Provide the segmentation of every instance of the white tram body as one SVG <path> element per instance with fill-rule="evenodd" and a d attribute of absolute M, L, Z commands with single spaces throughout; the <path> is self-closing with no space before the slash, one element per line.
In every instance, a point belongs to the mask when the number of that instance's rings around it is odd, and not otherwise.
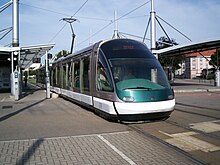
<path fill-rule="evenodd" d="M 110 39 L 112 40 L 102 41 L 73 54 L 68 55 L 52 63 L 51 74 L 51 91 L 66 97 L 92 109 L 106 118 L 124 121 L 135 121 L 162 118 L 167 118 L 174 109 L 175 103 L 174 94 L 171 88 L 164 71 L 159 62 L 143 43 L 129 39 Z"/>

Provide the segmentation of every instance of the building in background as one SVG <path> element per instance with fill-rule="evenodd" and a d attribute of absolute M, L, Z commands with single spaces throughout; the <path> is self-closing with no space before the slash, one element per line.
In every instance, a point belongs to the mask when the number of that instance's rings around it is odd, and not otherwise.
<path fill-rule="evenodd" d="M 210 64 L 209 66 L 209 62 L 211 58 L 211 54 L 212 56 L 216 51 L 216 49 L 212 50 L 210 50 L 201 52 L 201 55 L 200 53 L 196 53 L 188 54 L 186 56 L 185 61 L 184 61 L 180 64 L 181 68 L 176 71 L 175 74 L 177 78 L 184 78 L 191 79 L 200 77 L 201 78 L 206 78 L 207 74 L 209 69 L 213 68 Z"/>

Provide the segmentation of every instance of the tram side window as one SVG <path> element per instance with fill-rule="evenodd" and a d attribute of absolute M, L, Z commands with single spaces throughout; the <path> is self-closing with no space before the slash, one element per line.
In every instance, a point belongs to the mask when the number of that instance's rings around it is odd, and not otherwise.
<path fill-rule="evenodd" d="M 78 61 L 74 63 L 74 86 L 75 88 L 79 88 L 80 86 L 80 66 L 79 61 Z"/>
<path fill-rule="evenodd" d="M 56 71 L 57 75 L 56 74 L 57 77 L 57 86 L 60 87 L 61 87 L 61 69 L 59 65 L 57 68 L 57 73 Z"/>
<path fill-rule="evenodd" d="M 52 86 L 57 86 L 56 81 L 56 68 L 57 67 L 53 68 L 52 73 L 52 84 L 53 82 Z"/>
<path fill-rule="evenodd" d="M 107 67 L 104 66 L 105 62 L 102 59 L 101 57 L 101 59 L 99 58 L 97 69 L 97 89 L 100 91 L 104 91 L 111 92 L 113 91 L 113 87 L 111 82 L 110 75 L 108 71 Z"/>
<path fill-rule="evenodd" d="M 68 64 L 68 74 L 67 72 L 68 76 L 67 74 L 68 78 L 68 88 L 69 90 L 72 86 L 72 64 L 70 61 Z"/>
<path fill-rule="evenodd" d="M 83 71 L 82 78 L 82 92 L 85 91 L 89 91 L 89 69 L 90 59 L 89 57 L 85 57 L 87 58 L 83 59 L 82 64 L 82 73 Z"/>
<path fill-rule="evenodd" d="M 67 88 L 67 84 L 66 75 L 66 64 L 63 65 L 63 71 L 62 69 L 63 73 L 62 71 L 63 79 L 62 87 L 65 89 Z"/>

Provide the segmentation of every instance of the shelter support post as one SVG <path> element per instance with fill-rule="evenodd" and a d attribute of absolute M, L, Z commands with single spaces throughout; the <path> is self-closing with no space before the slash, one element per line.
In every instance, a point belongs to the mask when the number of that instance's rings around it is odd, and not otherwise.
<path fill-rule="evenodd" d="M 49 71 L 48 64 L 49 66 L 48 57 L 48 51 L 46 51 L 46 59 L 45 57 L 46 61 L 45 64 L 46 74 L 46 78 L 45 76 L 46 82 L 46 98 L 50 98 L 50 82 Z"/>
<path fill-rule="evenodd" d="M 215 78 L 216 86 L 219 87 L 220 85 L 220 73 L 219 68 L 218 68 L 215 74 Z"/>
<path fill-rule="evenodd" d="M 215 73 L 215 83 L 218 88 L 220 85 L 220 73 L 219 60 L 219 53 L 218 49 L 216 49 L 217 57 L 217 69 Z"/>
<path fill-rule="evenodd" d="M 23 80 L 23 76 L 21 72 L 21 67 L 20 62 L 21 58 L 20 49 L 18 52 L 18 66 L 19 80 L 19 93 L 20 97 L 22 94 L 22 90 L 23 90 L 22 86 L 23 82 L 22 84 Z"/>
<path fill-rule="evenodd" d="M 14 91 L 14 59 L 13 61 L 14 57 L 13 50 L 11 53 L 11 73 L 10 77 L 11 81 L 11 94 L 13 97 L 15 92 Z"/>
<path fill-rule="evenodd" d="M 11 72 L 10 76 L 11 90 L 11 96 L 13 96 L 15 100 L 19 100 L 22 93 L 22 79 L 20 71 L 21 71 L 20 66 L 20 50 L 18 49 L 11 51 Z M 19 61 L 18 62 L 16 66 L 15 68 L 15 61 Z"/>
<path fill-rule="evenodd" d="M 17 68 L 16 68 L 14 72 L 14 77 L 13 75 L 14 79 L 14 97 L 16 101 L 19 100 L 19 97 L 20 85 L 19 81 L 20 77 L 19 79 L 20 75 Z"/>

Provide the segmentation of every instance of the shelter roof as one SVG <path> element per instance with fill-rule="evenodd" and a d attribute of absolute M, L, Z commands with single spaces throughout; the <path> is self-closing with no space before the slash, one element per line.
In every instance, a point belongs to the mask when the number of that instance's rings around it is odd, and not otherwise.
<path fill-rule="evenodd" d="M 200 42 L 191 43 L 182 45 L 178 45 L 162 49 L 158 50 L 153 50 L 153 53 L 155 53 L 159 55 L 160 56 L 170 56 L 183 55 L 190 54 L 198 52 L 201 52 L 209 50 L 216 49 L 220 48 L 220 39 L 216 39 L 218 40 L 211 40 Z"/>
<path fill-rule="evenodd" d="M 33 62 L 34 59 L 36 58 L 40 58 L 47 53 L 45 52 L 48 51 L 53 48 L 55 44 L 42 44 L 40 45 L 23 46 L 21 47 L 0 47 L 0 57 L 1 61 L 7 60 L 7 58 L 11 57 L 11 52 L 19 52 L 20 50 L 20 61 L 18 61 L 18 63 L 20 66 L 20 67 L 24 69 L 29 67 Z"/>
<path fill-rule="evenodd" d="M 21 68 L 29 68 L 35 58 L 40 58 L 47 53 L 45 52 L 48 51 L 52 48 L 53 48 L 55 44 L 46 44 L 44 45 L 36 45 L 21 47 L 20 52 L 20 64 Z"/>

